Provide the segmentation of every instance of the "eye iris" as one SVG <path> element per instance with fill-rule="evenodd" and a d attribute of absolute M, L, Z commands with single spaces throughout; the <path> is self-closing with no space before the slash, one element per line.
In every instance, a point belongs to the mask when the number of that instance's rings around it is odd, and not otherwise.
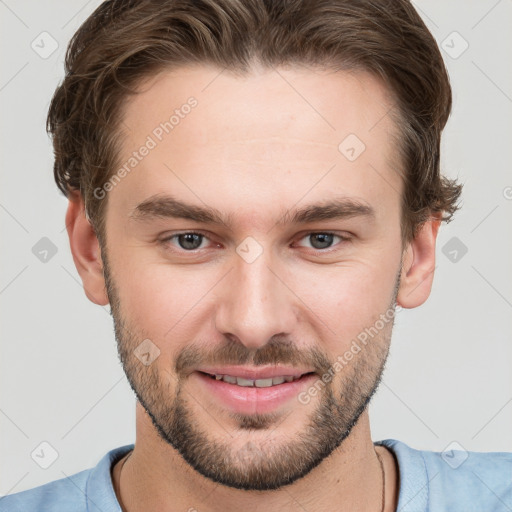
<path fill-rule="evenodd" d="M 333 237 L 334 235 L 326 233 L 318 233 L 314 234 L 310 234 L 310 240 L 312 244 L 312 246 L 316 249 L 322 249 L 327 247 L 331 245 L 333 241 Z M 313 242 L 315 239 L 319 242 L 318 244 Z"/>
<path fill-rule="evenodd" d="M 201 244 L 202 239 L 202 235 L 193 233 L 183 234 L 178 236 L 179 243 L 182 248 L 187 249 L 197 249 Z"/>

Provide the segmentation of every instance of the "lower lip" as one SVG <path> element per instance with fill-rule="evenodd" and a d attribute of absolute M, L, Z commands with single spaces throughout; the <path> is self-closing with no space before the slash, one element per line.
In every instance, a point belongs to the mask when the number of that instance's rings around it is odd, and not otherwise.
<path fill-rule="evenodd" d="M 316 378 L 315 374 L 307 375 L 298 380 L 264 388 L 240 386 L 211 378 L 211 377 L 201 372 L 195 372 L 191 375 L 196 376 L 209 393 L 217 398 L 227 407 L 237 413 L 250 414 L 260 414 L 272 412 L 292 399 L 297 397 L 300 392 L 307 386 L 312 384 Z"/>

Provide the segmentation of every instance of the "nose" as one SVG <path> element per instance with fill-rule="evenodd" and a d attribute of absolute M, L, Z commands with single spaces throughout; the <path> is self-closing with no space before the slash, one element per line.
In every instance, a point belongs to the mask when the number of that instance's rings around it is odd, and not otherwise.
<path fill-rule="evenodd" d="M 276 335 L 289 335 L 293 330 L 296 318 L 292 292 L 286 287 L 286 272 L 279 272 L 276 266 L 271 264 L 264 251 L 256 260 L 250 263 L 235 255 L 234 268 L 229 273 L 218 298 L 218 306 L 216 310 L 215 325 L 218 331 L 229 337 L 234 337 L 249 349 L 256 350 L 264 346 Z"/>

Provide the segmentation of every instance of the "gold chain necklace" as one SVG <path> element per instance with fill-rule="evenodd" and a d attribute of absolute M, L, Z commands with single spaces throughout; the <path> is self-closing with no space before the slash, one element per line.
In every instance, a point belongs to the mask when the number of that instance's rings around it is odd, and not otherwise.
<path fill-rule="evenodd" d="M 126 462 L 129 458 L 133 452 L 133 450 L 131 450 L 126 457 L 125 457 L 123 462 L 119 471 L 118 482 L 119 503 L 120 509 L 124 512 L 126 512 L 124 507 L 122 506 L 121 501 L 121 495 L 120 497 L 121 491 L 121 477 L 124 466 Z"/>
<path fill-rule="evenodd" d="M 381 512 L 384 512 L 385 508 L 385 473 L 383 463 L 381 458 L 377 451 L 375 450 L 377 457 L 378 458 L 381 470 L 383 484 L 382 485 L 382 503 Z"/>

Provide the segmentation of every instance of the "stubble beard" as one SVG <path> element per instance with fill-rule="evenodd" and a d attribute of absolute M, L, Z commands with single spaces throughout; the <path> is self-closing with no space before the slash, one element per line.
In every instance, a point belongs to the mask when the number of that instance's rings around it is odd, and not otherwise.
<path fill-rule="evenodd" d="M 173 447 L 194 470 L 216 483 L 243 490 L 274 490 L 290 484 L 307 475 L 336 449 L 350 434 L 380 384 L 389 350 L 393 320 L 373 338 L 339 373 L 337 381 L 323 382 L 315 405 L 313 401 L 307 406 L 312 409 L 303 428 L 293 436 L 279 436 L 280 442 L 276 442 L 279 425 L 287 420 L 277 413 L 244 415 L 230 415 L 235 424 L 233 431 L 237 438 L 244 434 L 246 438 L 237 449 L 233 448 L 232 437 L 227 432 L 224 439 L 214 439 L 205 426 L 223 420 L 215 418 L 199 419 L 193 411 L 197 405 L 186 389 L 187 380 L 183 371 L 187 361 L 191 367 L 194 358 L 189 358 L 191 351 L 197 358 L 202 355 L 187 347 L 178 356 L 174 376 L 167 370 L 159 372 L 157 364 L 143 365 L 134 354 L 134 350 L 144 338 L 126 322 L 115 284 L 112 279 L 106 258 L 104 258 L 104 272 L 114 325 L 119 357 L 130 385 L 152 422 L 161 439 Z M 302 361 L 309 361 L 310 365 L 318 369 L 318 379 L 332 364 L 323 352 L 316 348 L 305 354 L 290 344 L 274 339 L 255 353 L 250 353 L 242 344 L 229 340 L 216 355 L 226 364 L 265 364 Z M 399 272 L 390 308 L 394 312 L 399 284 Z M 298 401 L 296 407 L 307 407 Z"/>

